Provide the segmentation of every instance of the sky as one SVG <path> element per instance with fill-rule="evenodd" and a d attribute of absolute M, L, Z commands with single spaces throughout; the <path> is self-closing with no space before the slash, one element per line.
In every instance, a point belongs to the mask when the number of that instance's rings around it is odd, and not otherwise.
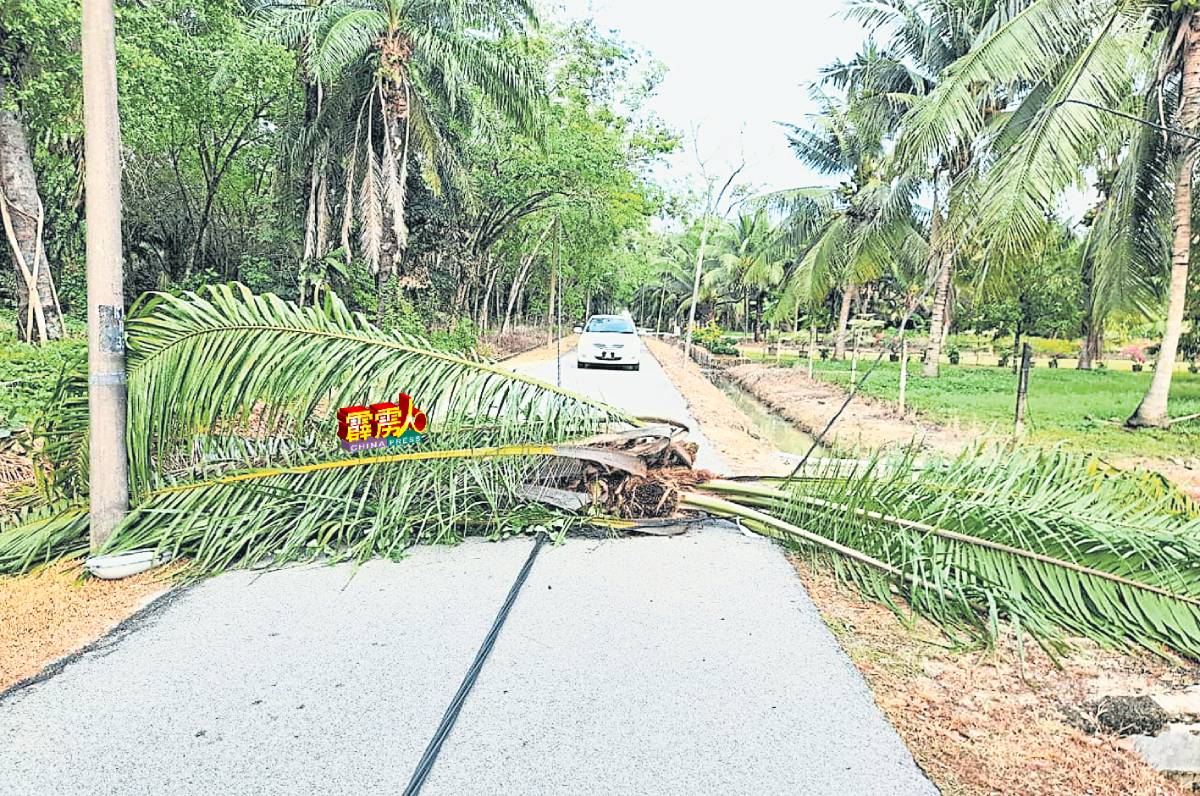
<path fill-rule="evenodd" d="M 684 137 L 685 143 L 660 179 L 667 184 L 701 183 L 699 162 L 691 140 L 695 129 L 708 172 L 726 177 L 745 154 L 746 167 L 739 180 L 761 191 L 830 182 L 805 168 L 791 153 L 780 121 L 804 124 L 805 115 L 816 110 L 808 95 L 808 84 L 818 79 L 820 68 L 837 59 L 851 57 L 866 36 L 862 28 L 843 18 L 844 0 L 744 0 L 722 4 L 679 0 L 558 0 L 569 18 L 594 18 L 601 31 L 616 30 L 626 42 L 644 49 L 667 66 L 669 72 L 649 107 Z"/>

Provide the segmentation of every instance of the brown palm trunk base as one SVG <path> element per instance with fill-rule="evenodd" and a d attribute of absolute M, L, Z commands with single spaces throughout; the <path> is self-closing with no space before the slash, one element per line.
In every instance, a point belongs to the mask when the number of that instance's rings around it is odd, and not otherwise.
<path fill-rule="evenodd" d="M 1193 173 L 1197 149 L 1196 141 L 1176 135 L 1172 142 L 1176 150 L 1172 260 L 1170 291 L 1165 328 L 1151 384 L 1146 395 L 1126 424 L 1130 428 L 1146 427 L 1167 428 L 1170 424 L 1168 413 L 1168 399 L 1183 323 L 1190 258 Z M 1182 86 L 1180 104 L 1180 123 L 1183 130 L 1193 133 L 1200 129 L 1200 12 L 1188 11 L 1183 23 L 1185 33 L 1182 51 Z"/>

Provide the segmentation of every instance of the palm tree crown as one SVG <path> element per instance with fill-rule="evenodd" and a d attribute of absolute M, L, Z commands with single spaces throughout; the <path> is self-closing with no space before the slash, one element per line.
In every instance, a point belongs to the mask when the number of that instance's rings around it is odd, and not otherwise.
<path fill-rule="evenodd" d="M 342 194 L 341 244 L 348 258 L 354 249 L 350 232 L 358 225 L 358 249 L 374 274 L 398 271 L 409 238 L 405 214 L 410 161 L 417 164 L 425 183 L 438 193 L 446 182 L 459 184 L 453 139 L 474 127 L 484 104 L 525 131 L 536 130 L 546 93 L 523 54 L 522 41 L 536 21 L 532 4 L 524 0 L 449 1 L 423 0 L 311 0 L 307 2 L 267 5 L 266 11 L 273 37 L 296 47 L 309 78 L 318 89 L 311 149 L 315 171 L 332 167 L 323 160 L 328 151 L 340 153 Z M 421 274 L 404 274 L 410 283 L 421 283 Z"/>

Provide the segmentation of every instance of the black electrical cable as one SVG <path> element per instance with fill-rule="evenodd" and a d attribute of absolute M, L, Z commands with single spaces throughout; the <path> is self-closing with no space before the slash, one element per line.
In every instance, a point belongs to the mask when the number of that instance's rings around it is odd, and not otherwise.
<path fill-rule="evenodd" d="M 477 654 L 454 697 L 447 708 L 437 729 L 415 770 L 404 792 L 404 796 L 416 796 L 420 791 L 446 739 L 454 726 L 466 698 L 472 689 L 484 664 L 492 649 L 516 599 L 528 576 L 533 564 L 546 540 L 546 533 L 539 533 L 535 543 L 511 588 Z"/>

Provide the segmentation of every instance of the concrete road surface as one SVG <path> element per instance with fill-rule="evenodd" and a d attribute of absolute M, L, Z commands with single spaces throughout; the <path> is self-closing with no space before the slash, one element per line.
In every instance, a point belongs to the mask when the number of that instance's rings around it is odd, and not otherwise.
<path fill-rule="evenodd" d="M 684 537 L 571 542 L 544 549 L 422 793 L 432 794 L 936 794 L 876 705 L 863 681 L 837 645 L 777 546 L 715 522 Z M 364 794 L 401 793 L 532 545 L 528 540 L 419 549 L 402 562 L 228 574 L 175 594 L 42 681 L 0 698 L 0 794 Z M 651 359 L 640 372 L 576 371 L 569 356 L 565 383 L 639 412 L 685 416 L 685 403 Z M 704 445 L 705 466 L 720 467 L 710 447 Z"/>

